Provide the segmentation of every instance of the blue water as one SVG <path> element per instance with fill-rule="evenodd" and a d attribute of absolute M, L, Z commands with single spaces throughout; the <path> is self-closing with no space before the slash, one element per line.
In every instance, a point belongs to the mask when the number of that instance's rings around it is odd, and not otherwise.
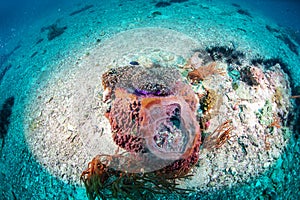
<path fill-rule="evenodd" d="M 244 47 L 247 53 L 267 46 L 273 42 L 260 37 L 259 33 L 247 34 L 256 28 L 251 29 L 252 16 L 247 16 L 248 10 L 251 15 L 256 14 L 270 22 L 269 33 L 263 25 L 263 30 L 269 34 L 274 34 L 273 39 L 283 44 L 276 49 L 263 49 L 269 59 L 280 55 L 283 60 L 292 61 L 291 68 L 295 71 L 299 71 L 300 61 L 299 57 L 300 29 L 300 0 L 247 0 L 243 1 L 237 0 L 189 0 L 182 3 L 174 3 L 178 12 L 174 14 L 171 6 L 154 7 L 158 0 L 149 1 L 137 0 L 114 0 L 110 1 L 102 0 L 95 1 L 67 0 L 0 0 L 0 86 L 6 84 L 7 88 L 1 88 L 5 93 L 1 94 L 1 115 L 1 126 L 0 139 L 6 140 L 9 136 L 9 119 L 14 113 L 13 109 L 18 109 L 18 116 L 22 115 L 23 107 L 31 86 L 34 82 L 34 78 L 28 77 L 22 77 L 14 78 L 14 70 L 29 76 L 47 71 L 51 71 L 52 64 L 70 55 L 74 59 L 73 49 L 82 47 L 82 49 L 93 47 L 117 32 L 135 27 L 140 23 L 158 20 L 163 21 L 178 17 L 174 15 L 184 11 L 187 16 L 187 22 L 183 22 L 181 26 L 189 26 L 189 22 L 194 20 L 198 17 L 200 22 L 210 28 L 204 31 L 201 26 L 192 23 L 193 30 L 202 30 L 203 35 L 213 33 L 216 38 L 226 35 L 218 32 L 218 27 L 224 28 L 224 30 L 230 32 L 232 27 L 224 27 L 223 21 L 219 21 L 212 16 L 203 16 L 200 10 L 215 12 L 219 14 L 223 12 L 215 8 L 220 4 L 227 4 L 229 8 L 224 15 L 229 16 L 236 16 L 240 21 L 240 25 L 233 26 L 235 33 L 241 33 L 237 41 L 231 42 L 233 47 Z M 0 177 L 6 177 L 10 184 L 15 185 L 20 184 L 21 191 L 17 191 L 17 196 L 31 197 L 36 195 L 36 200 L 51 196 L 55 199 L 56 192 L 67 191 L 59 197 L 70 197 L 69 194 L 80 196 L 80 191 L 76 190 L 76 186 L 66 183 L 50 175 L 48 180 L 38 180 L 41 184 L 42 191 L 32 190 L 33 196 L 25 194 L 31 192 L 25 183 L 14 182 L 14 178 L 10 178 L 1 171 Z M 38 177 L 38 173 L 48 176 L 49 172 L 42 167 L 32 156 L 28 159 L 31 165 L 37 167 L 38 171 L 27 177 L 29 183 L 31 177 Z M 61 34 L 51 38 L 48 33 L 54 27 L 56 26 L 61 29 Z M 23 140 L 22 147 L 18 146 L 13 148 L 31 155 Z M 6 196 L 15 197 L 16 194 L 0 190 L 0 198 Z M 291 72 L 294 86 L 300 86 L 298 78 Z M 196 2 L 204 3 L 199 9 L 191 9 Z M 76 13 L 80 9 L 90 5 L 91 9 Z M 271 191 L 266 191 L 268 197 L 276 199 Z M 127 13 L 136 14 L 136 19 L 132 20 L 132 16 L 126 17 Z M 246 13 L 239 15 L 235 12 L 239 8 Z M 32 30 L 36 30 L 34 36 L 26 38 Z M 211 41 L 206 38 L 210 43 L 217 44 L 221 41 Z M 54 188 L 46 188 L 50 181 Z M 100 13 L 96 18 L 92 18 L 94 13 Z M 251 44 L 255 44 L 257 48 L 251 49 Z M 9 158 L 3 157 L 10 165 Z M 298 177 L 300 169 L 295 169 Z M 114 11 L 118 12 L 120 16 L 115 16 Z M 21 160 L 17 165 L 25 163 Z M 19 189 L 13 185 L 14 191 Z M 187 14 L 190 7 L 191 15 Z M 295 89 L 294 95 L 299 95 Z M 86 198 L 84 191 L 82 199 Z M 24 58 L 24 62 L 17 63 Z M 0 162 L 0 169 L 4 166 Z M 110 26 L 115 28 L 107 30 Z M 21 175 L 25 177 L 26 171 Z M 164 29 L 166 24 L 161 24 Z M 255 35 L 254 39 L 249 37 Z M 254 26 L 261 26 L 256 23 Z M 169 29 L 174 28 L 170 25 Z M 44 19 L 45 23 L 41 24 Z M 170 2 L 166 0 L 162 2 Z M 197 36 L 197 32 L 193 34 Z M 244 41 L 245 45 L 241 45 Z"/>
<path fill-rule="evenodd" d="M 292 28 L 295 32 L 299 32 L 300 30 L 300 1 L 296 0 L 250 0 L 244 1 L 232 0 L 232 2 L 245 6 L 258 12 L 267 17 L 274 20 L 277 23 L 282 26 Z"/>
<path fill-rule="evenodd" d="M 15 0 L 9 1 L 1 0 L 0 7 L 0 47 L 4 48 L 9 40 L 14 39 L 18 39 L 14 37 L 19 33 L 26 31 L 26 27 L 28 28 L 38 20 L 47 16 L 48 15 L 58 15 L 59 17 L 60 12 L 75 5 L 81 1 L 61 1 L 57 0 L 53 1 L 49 0 L 44 1 L 34 0 L 24 0 L 26 1 L 19 0 Z"/>
<path fill-rule="evenodd" d="M 78 0 L 71 1 L 65 0 L 46 0 L 42 1 L 38 0 L 13 0 L 9 1 L 1 0 L 0 7 L 0 48 L 1 46 L 0 53 L 5 47 L 9 39 L 13 39 L 17 32 L 26 31 L 26 27 L 36 22 L 35 21 L 48 15 L 58 15 L 65 10 L 74 7 L 79 4 L 83 4 L 85 2 Z M 229 0 L 228 3 L 235 3 L 247 8 L 254 10 L 271 19 L 283 27 L 287 27 L 299 35 L 300 29 L 300 1 L 296 0 L 247 0 L 243 1 L 237 0 Z M 203 0 L 203 2 L 210 2 L 217 3 L 217 0 Z"/>

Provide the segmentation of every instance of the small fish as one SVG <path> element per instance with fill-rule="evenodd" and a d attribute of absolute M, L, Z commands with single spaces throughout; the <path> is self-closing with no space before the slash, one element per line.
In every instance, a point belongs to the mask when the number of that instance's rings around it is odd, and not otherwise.
<path fill-rule="evenodd" d="M 136 61 L 132 61 L 131 60 L 130 65 L 138 65 L 140 64 Z"/>

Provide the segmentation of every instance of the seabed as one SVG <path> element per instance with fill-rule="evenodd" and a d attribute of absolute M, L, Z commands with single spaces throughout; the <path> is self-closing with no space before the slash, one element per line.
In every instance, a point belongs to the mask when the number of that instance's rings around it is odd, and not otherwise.
<path fill-rule="evenodd" d="M 102 83 L 102 74 L 111 69 L 128 66 L 135 62 L 147 69 L 157 65 L 178 70 L 184 82 L 189 84 L 199 99 L 199 108 L 195 114 L 203 118 L 208 111 L 210 116 L 199 122 L 201 129 L 202 143 L 199 153 L 199 161 L 191 170 L 189 178 L 178 180 L 179 187 L 194 190 L 185 195 L 187 199 L 298 199 L 300 194 L 299 165 L 300 144 L 299 139 L 299 98 L 300 93 L 299 46 L 290 32 L 254 12 L 227 2 L 222 3 L 190 1 L 174 2 L 169 5 L 155 1 L 148 3 L 133 1 L 128 2 L 110 1 L 109 5 L 87 1 L 74 9 L 60 11 L 59 16 L 53 15 L 34 24 L 16 40 L 10 42 L 12 51 L 6 54 L 0 73 L 1 113 L 1 160 L 0 165 L 1 199 L 88 199 L 84 185 L 80 180 L 80 175 L 87 167 L 89 162 L 98 154 L 114 154 L 118 148 L 112 139 L 111 126 L 105 114 L 109 105 L 102 100 L 105 93 Z M 212 63 L 223 73 L 209 73 L 196 83 L 192 83 L 189 73 L 195 69 L 207 66 Z M 230 119 L 232 130 L 224 142 L 217 142 L 214 134 L 218 127 Z M 157 195 L 157 199 L 182 199 L 176 192 L 165 195 Z"/>

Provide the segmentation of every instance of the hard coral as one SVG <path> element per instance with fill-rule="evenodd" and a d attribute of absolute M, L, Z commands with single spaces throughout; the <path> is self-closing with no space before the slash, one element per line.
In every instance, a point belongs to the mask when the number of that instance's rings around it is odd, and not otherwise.
<path fill-rule="evenodd" d="M 217 94 L 217 92 L 211 89 L 206 89 L 206 94 L 200 101 L 200 105 L 201 103 L 200 109 L 203 111 L 204 115 L 210 114 L 212 118 L 214 116 L 219 109 L 221 105 L 223 100 L 222 96 Z"/>
<path fill-rule="evenodd" d="M 170 68 L 166 68 L 158 66 L 151 68 L 146 68 L 139 66 L 127 66 L 116 69 L 112 69 L 102 75 L 102 83 L 105 89 L 108 87 L 113 90 L 116 88 L 123 88 L 129 92 L 134 93 L 138 95 L 145 95 L 166 96 L 174 93 L 173 88 L 178 80 L 181 80 L 180 74 L 174 69 Z"/>

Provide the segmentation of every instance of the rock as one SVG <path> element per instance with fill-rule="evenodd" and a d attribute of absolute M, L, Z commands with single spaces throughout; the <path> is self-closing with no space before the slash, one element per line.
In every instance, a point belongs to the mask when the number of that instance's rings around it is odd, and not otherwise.
<path fill-rule="evenodd" d="M 74 131 L 74 127 L 70 124 L 67 125 L 67 130 L 73 132 Z"/>

